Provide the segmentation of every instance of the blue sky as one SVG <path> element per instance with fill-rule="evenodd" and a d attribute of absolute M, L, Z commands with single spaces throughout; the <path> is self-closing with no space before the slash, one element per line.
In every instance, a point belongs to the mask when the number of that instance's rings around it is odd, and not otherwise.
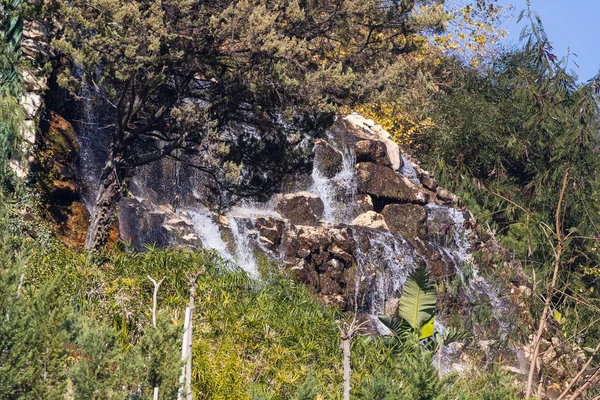
<path fill-rule="evenodd" d="M 549 38 L 554 47 L 556 55 L 560 57 L 567 55 L 568 48 L 573 53 L 578 55 L 572 59 L 579 65 L 578 69 L 573 63 L 571 66 L 579 76 L 580 81 L 584 82 L 595 75 L 600 68 L 600 45 L 597 40 L 600 36 L 600 0 L 531 0 L 532 9 L 540 15 Z M 518 43 L 519 37 L 524 21 L 519 26 L 515 23 L 521 10 L 526 8 L 526 0 L 498 0 L 499 5 L 507 5 L 511 4 L 515 6 L 513 19 L 505 22 L 504 27 L 509 30 L 509 36 L 503 41 L 508 45 Z"/>

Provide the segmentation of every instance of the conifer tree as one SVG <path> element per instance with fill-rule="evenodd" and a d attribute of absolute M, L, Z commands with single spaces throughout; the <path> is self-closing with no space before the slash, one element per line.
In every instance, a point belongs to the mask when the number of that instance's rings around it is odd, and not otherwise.
<path fill-rule="evenodd" d="M 278 183 L 273 178 L 281 175 L 281 168 L 294 168 L 303 159 L 306 149 L 299 145 L 303 137 L 316 134 L 330 123 L 336 106 L 381 90 L 385 79 L 395 79 L 396 63 L 415 48 L 410 36 L 424 29 L 442 29 L 444 17 L 442 6 L 435 1 L 330 0 L 326 1 L 272 0 L 255 3 L 245 0 L 200 2 L 191 0 L 147 1 L 55 0 L 49 4 L 55 18 L 64 28 L 62 37 L 54 42 L 54 47 L 73 60 L 73 68 L 67 68 L 59 81 L 79 95 L 85 90 L 113 113 L 114 126 L 109 157 L 104 168 L 86 239 L 86 248 L 102 246 L 116 204 L 127 182 L 137 167 L 171 155 L 177 149 L 188 155 L 202 155 L 194 160 L 195 166 L 206 173 L 216 190 L 228 189 L 251 195 L 264 195 Z"/>

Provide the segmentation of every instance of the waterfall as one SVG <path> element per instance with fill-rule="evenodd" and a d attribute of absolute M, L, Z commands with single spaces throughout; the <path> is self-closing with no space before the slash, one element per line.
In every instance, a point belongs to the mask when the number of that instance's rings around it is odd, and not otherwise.
<path fill-rule="evenodd" d="M 100 175 L 107 161 L 111 141 L 112 129 L 112 125 L 110 125 L 105 107 L 95 103 L 88 89 L 84 97 L 82 115 L 82 119 L 79 123 L 77 139 L 79 147 L 79 153 L 78 168 L 80 175 L 83 202 L 89 212 L 91 212 L 100 182 Z"/>
<path fill-rule="evenodd" d="M 348 207 L 349 202 L 352 202 L 357 192 L 357 184 L 355 176 L 355 158 L 353 150 L 346 144 L 340 145 L 330 136 L 328 136 L 329 141 L 342 156 L 342 163 L 341 170 L 334 176 L 330 179 L 324 176 L 319 169 L 317 163 L 314 163 L 311 176 L 312 182 L 309 192 L 317 195 L 322 199 L 324 206 L 323 221 L 330 223 L 349 223 L 353 218 L 350 207 Z"/>
<path fill-rule="evenodd" d="M 250 243 L 250 238 L 251 232 L 243 225 L 239 223 L 244 221 L 244 219 L 239 219 L 233 216 L 228 217 L 231 231 L 236 249 L 236 261 L 248 274 L 254 277 L 258 277 L 259 275 L 258 267 L 254 253 Z M 250 224 L 252 220 L 248 220 Z"/>
<path fill-rule="evenodd" d="M 454 263 L 458 277 L 462 282 L 467 300 L 472 304 L 489 302 L 492 318 L 497 322 L 499 329 L 499 338 L 502 340 L 506 339 L 512 327 L 507 323 L 512 311 L 507 300 L 502 298 L 492 283 L 479 274 L 479 269 L 473 261 L 470 246 L 470 238 L 474 235 L 471 231 L 465 228 L 465 216 L 462 211 L 447 207 L 431 204 L 425 206 L 429 218 L 449 219 L 451 225 L 443 228 L 451 230 L 451 240 L 447 242 L 443 240 L 437 240 L 437 245 L 440 251 L 448 257 Z"/>
<path fill-rule="evenodd" d="M 357 272 L 355 292 L 355 310 L 361 309 L 371 314 L 383 314 L 386 301 L 392 298 L 398 298 L 409 274 L 415 270 L 418 264 L 414 249 L 401 237 L 386 231 L 371 230 L 362 232 L 358 229 L 354 234 L 356 242 L 361 244 L 361 234 L 366 234 L 368 239 L 368 248 L 364 250 L 358 245 L 355 254 L 357 265 Z M 359 299 L 360 292 L 364 293 L 363 299 Z"/>
<path fill-rule="evenodd" d="M 415 169 L 411 163 L 406 157 L 404 154 L 401 154 L 402 162 L 403 160 L 403 165 L 400 171 L 403 176 L 404 176 L 417 185 L 421 186 L 421 183 L 418 177 L 418 175 Z"/>
<path fill-rule="evenodd" d="M 228 245 L 223 238 L 221 230 L 215 221 L 212 214 L 203 208 L 191 209 L 182 212 L 188 214 L 193 225 L 194 231 L 199 238 L 204 248 L 212 249 L 216 251 L 226 260 L 234 262 L 250 275 L 254 277 L 259 277 L 258 266 L 254 252 L 254 246 L 259 244 L 259 234 L 254 228 L 251 216 L 261 212 L 266 214 L 275 213 L 267 209 L 236 207 L 229 212 L 226 217 L 228 221 L 232 239 L 235 246 L 235 254 L 232 254 Z"/>
<path fill-rule="evenodd" d="M 222 239 L 219 227 L 217 225 L 213 220 L 212 215 L 207 211 L 200 208 L 195 210 L 185 210 L 183 212 L 189 215 L 195 232 L 199 238 L 204 248 L 212 249 L 218 252 L 223 259 L 231 261 L 235 260 L 229 251 L 226 242 Z"/>

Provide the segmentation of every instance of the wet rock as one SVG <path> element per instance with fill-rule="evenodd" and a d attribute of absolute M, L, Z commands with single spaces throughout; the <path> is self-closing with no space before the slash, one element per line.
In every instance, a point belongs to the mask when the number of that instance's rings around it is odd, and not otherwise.
<path fill-rule="evenodd" d="M 299 226 L 297 231 L 297 239 L 303 248 L 307 248 L 313 250 L 325 248 L 330 242 L 330 238 L 325 232 L 322 228 L 315 228 L 308 226 Z"/>
<path fill-rule="evenodd" d="M 428 174 L 423 174 L 421 175 L 420 176 L 420 180 L 423 186 L 433 192 L 437 192 L 436 191 L 438 187 L 438 182 L 432 177 Z"/>
<path fill-rule="evenodd" d="M 379 141 L 369 140 L 361 140 L 355 144 L 354 151 L 355 149 L 356 162 L 369 162 L 386 166 L 391 167 L 392 165 L 390 161 L 387 153 L 387 149 L 384 143 Z"/>
<path fill-rule="evenodd" d="M 423 206 L 412 204 L 391 204 L 384 207 L 382 214 L 388 227 L 392 233 L 398 233 L 405 237 L 424 237 L 424 223 L 426 220 L 427 214 Z"/>
<path fill-rule="evenodd" d="M 453 260 L 452 260 L 446 255 L 442 253 L 438 247 L 427 241 L 422 240 L 418 238 L 411 238 L 409 241 L 414 247 L 416 251 L 423 259 L 432 277 L 438 280 L 453 276 L 456 272 L 456 268 Z"/>
<path fill-rule="evenodd" d="M 327 269 L 327 272 L 319 276 L 320 282 L 320 293 L 325 296 L 330 295 L 344 294 L 345 281 L 343 275 L 343 271 L 332 266 L 332 267 Z"/>
<path fill-rule="evenodd" d="M 432 207 L 427 207 L 427 212 L 426 229 L 428 239 L 438 244 L 445 244 L 447 240 L 451 240 L 455 230 L 464 231 L 465 228 L 461 222 L 465 219 L 460 217 L 462 217 L 461 211 L 451 208 L 436 206 Z"/>
<path fill-rule="evenodd" d="M 331 244 L 327 249 L 329 253 L 339 261 L 340 260 L 344 263 L 345 267 L 350 267 L 352 264 L 353 258 L 351 254 L 343 250 L 335 244 Z"/>
<path fill-rule="evenodd" d="M 145 244 L 153 244 L 163 247 L 169 244 L 169 237 L 181 232 L 181 237 L 191 232 L 185 231 L 182 224 L 168 225 L 164 226 L 165 217 L 173 221 L 177 218 L 158 212 L 151 212 L 152 205 L 133 199 L 124 199 L 119 204 L 119 233 L 122 240 L 129 243 L 138 250 L 142 250 Z"/>
<path fill-rule="evenodd" d="M 390 168 L 372 163 L 367 162 L 357 164 L 356 168 L 357 172 L 358 184 L 360 192 L 388 200 L 392 202 L 422 204 L 426 204 L 429 199 L 429 195 L 424 192 L 407 178 L 397 173 Z"/>
<path fill-rule="evenodd" d="M 51 222 L 54 233 L 65 243 L 72 246 L 82 246 L 88 223 L 89 213 L 81 201 L 81 196 L 77 180 L 77 171 L 74 162 L 79 149 L 74 128 L 70 123 L 56 113 L 50 113 L 49 122 L 43 135 L 44 141 L 39 143 L 32 166 L 32 170 L 37 188 L 45 200 L 44 204 L 47 218 Z"/>
<path fill-rule="evenodd" d="M 439 186 L 436 190 L 436 192 L 437 198 L 445 202 L 448 202 L 454 204 L 458 202 L 458 197 L 452 193 L 447 190 L 440 187 Z"/>
<path fill-rule="evenodd" d="M 384 218 L 381 214 L 377 213 L 374 211 L 367 211 L 354 219 L 351 224 L 374 229 L 383 229 L 388 230 L 388 227 Z"/>
<path fill-rule="evenodd" d="M 275 251 L 281 244 L 285 227 L 285 222 L 281 220 L 274 218 L 269 217 L 265 218 L 261 217 L 255 220 L 255 225 L 258 230 L 261 240 L 266 247 L 271 251 Z"/>
<path fill-rule="evenodd" d="M 392 138 L 390 134 L 379 125 L 374 123 L 372 120 L 366 119 L 358 114 L 354 113 L 341 120 L 346 122 L 345 129 L 348 133 L 358 136 L 363 136 L 361 138 L 381 141 L 385 144 L 389 161 L 391 162 L 391 167 L 395 170 L 399 170 L 402 166 L 402 160 L 400 156 L 400 150 L 398 145 Z"/>
<path fill-rule="evenodd" d="M 303 283 L 310 287 L 316 288 L 319 284 L 319 278 L 317 273 L 315 269 L 302 260 L 295 265 L 290 268 L 290 271 L 294 277 Z"/>
<path fill-rule="evenodd" d="M 354 201 L 356 202 L 356 206 L 355 208 L 359 215 L 360 214 L 361 214 L 368 211 L 374 211 L 372 197 L 367 194 L 359 194 L 355 196 Z"/>
<path fill-rule="evenodd" d="M 342 165 L 343 159 L 342 154 L 338 151 L 329 143 L 323 140 L 318 140 L 315 142 L 314 155 L 314 161 L 316 164 L 318 169 L 325 178 L 332 178 L 342 170 Z"/>
<path fill-rule="evenodd" d="M 297 225 L 317 226 L 323 215 L 324 209 L 324 204 L 320 197 L 308 192 L 300 192 L 298 193 L 279 195 L 276 199 L 275 209 L 286 219 L 292 224 Z"/>

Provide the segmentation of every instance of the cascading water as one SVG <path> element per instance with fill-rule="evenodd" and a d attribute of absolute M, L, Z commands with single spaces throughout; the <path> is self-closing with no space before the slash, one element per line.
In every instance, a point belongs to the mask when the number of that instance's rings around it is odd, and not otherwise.
<path fill-rule="evenodd" d="M 254 252 L 254 247 L 260 245 L 259 235 L 258 231 L 254 230 L 252 218 L 259 213 L 262 215 L 272 215 L 275 213 L 266 209 L 261 209 L 257 207 L 249 206 L 248 208 L 242 207 L 236 207 L 229 212 L 226 217 L 235 249 L 234 255 L 229 249 L 230 248 L 223 238 L 220 228 L 215 222 L 211 213 L 202 208 L 181 211 L 189 216 L 195 232 L 199 238 L 203 247 L 215 250 L 225 259 L 236 263 L 249 274 L 254 277 L 258 277 L 258 266 Z"/>
<path fill-rule="evenodd" d="M 403 238 L 386 231 L 376 231 L 362 232 L 358 230 L 353 234 L 357 243 L 361 242 L 361 234 L 367 234 L 368 246 L 363 251 L 358 244 L 355 256 L 357 263 L 357 272 L 355 292 L 355 308 L 371 314 L 382 314 L 385 310 L 386 301 L 392 298 L 398 298 L 409 274 L 418 266 L 414 249 Z M 360 293 L 365 293 L 361 299 Z"/>
<path fill-rule="evenodd" d="M 312 184 L 308 191 L 317 195 L 322 199 L 324 206 L 323 220 L 329 223 L 349 223 L 352 219 L 352 215 L 348 207 L 349 201 L 352 201 L 357 191 L 357 187 L 354 168 L 355 164 L 355 157 L 353 151 L 346 145 L 337 145 L 333 138 L 329 137 L 330 142 L 335 144 L 335 148 L 342 156 L 342 168 L 335 176 L 330 179 L 324 176 L 315 162 L 311 176 L 312 180 Z"/>
<path fill-rule="evenodd" d="M 257 262 L 250 242 L 251 233 L 243 223 L 245 220 L 237 218 L 233 216 L 228 216 L 229 224 L 236 248 L 236 261 L 247 273 L 254 277 L 258 277 L 259 275 Z M 245 221 L 252 223 L 250 219 Z"/>
<path fill-rule="evenodd" d="M 403 165 L 400 171 L 403 176 L 404 176 L 414 183 L 420 186 L 421 186 L 421 183 L 418 177 L 418 175 L 415 169 L 411 163 L 404 154 L 401 154 L 402 162 L 403 160 Z"/>
<path fill-rule="evenodd" d="M 470 239 L 473 235 L 471 231 L 465 227 L 465 217 L 464 212 L 453 208 L 428 203 L 426 207 L 429 220 L 434 220 L 428 224 L 439 231 L 448 231 L 437 239 L 432 239 L 443 253 L 454 263 L 457 275 L 464 287 L 464 294 L 470 304 L 489 304 L 492 318 L 497 322 L 499 329 L 498 335 L 501 340 L 505 340 L 512 327 L 507 322 L 511 314 L 511 309 L 506 299 L 502 299 L 493 284 L 480 275 L 478 267 L 474 262 L 470 249 Z M 435 224 L 435 220 L 444 222 Z"/>
<path fill-rule="evenodd" d="M 87 209 L 91 212 L 96 195 L 100 182 L 100 175 L 106 163 L 111 142 L 112 128 L 109 115 L 107 115 L 106 107 L 102 107 L 98 100 L 94 100 L 89 90 L 84 96 L 82 114 L 82 118 L 79 122 L 77 139 L 79 147 L 79 155 L 78 168 L 81 184 L 83 202 Z"/>
<path fill-rule="evenodd" d="M 226 243 L 222 238 L 219 228 L 213 219 L 210 213 L 202 209 L 197 209 L 195 210 L 186 210 L 182 213 L 189 215 L 193 225 L 195 233 L 197 234 L 204 248 L 212 249 L 216 251 L 225 259 L 230 261 L 234 261 L 234 258 L 229 251 Z"/>

